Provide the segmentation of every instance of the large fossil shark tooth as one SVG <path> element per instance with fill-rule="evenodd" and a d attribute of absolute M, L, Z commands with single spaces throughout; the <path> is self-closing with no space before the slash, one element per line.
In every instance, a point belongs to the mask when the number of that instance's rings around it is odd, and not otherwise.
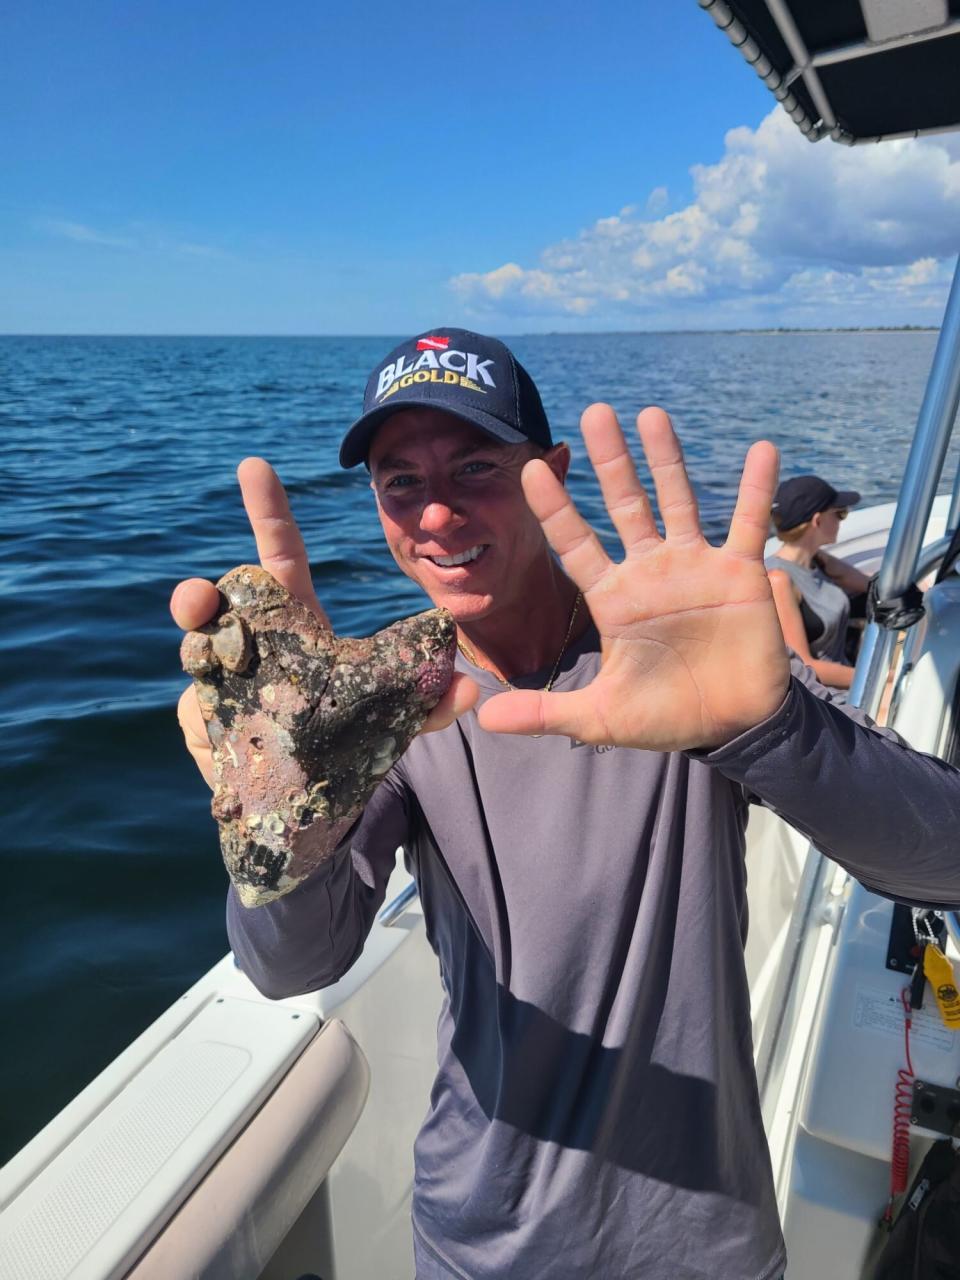
<path fill-rule="evenodd" d="M 212 747 L 216 779 L 212 811 L 217 820 L 225 863 L 244 906 L 258 906 L 291 890 L 332 854 L 389 768 L 401 756 L 451 682 L 456 645 L 456 627 L 449 612 L 436 608 L 396 623 L 367 639 L 337 638 L 260 566 L 239 566 L 218 581 L 222 607 L 213 623 L 185 635 L 181 649 L 182 666 L 194 679 Z"/>

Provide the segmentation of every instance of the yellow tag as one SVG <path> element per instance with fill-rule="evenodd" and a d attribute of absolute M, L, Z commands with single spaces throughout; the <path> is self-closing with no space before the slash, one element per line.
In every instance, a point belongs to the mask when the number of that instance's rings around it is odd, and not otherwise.
<path fill-rule="evenodd" d="M 951 962 L 936 945 L 927 944 L 923 953 L 923 967 L 925 976 L 931 984 L 943 1022 L 951 1030 L 960 1029 L 960 999 Z"/>

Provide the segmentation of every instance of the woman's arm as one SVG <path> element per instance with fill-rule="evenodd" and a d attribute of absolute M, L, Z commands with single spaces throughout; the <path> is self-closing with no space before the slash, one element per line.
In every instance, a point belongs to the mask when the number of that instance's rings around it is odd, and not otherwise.
<path fill-rule="evenodd" d="M 826 575 L 849 595 L 853 596 L 867 591 L 870 581 L 867 575 L 852 565 L 836 557 L 821 551 L 816 555 L 816 560 Z"/>
<path fill-rule="evenodd" d="M 814 658 L 810 650 L 800 609 L 797 591 L 788 574 L 782 570 L 772 569 L 768 574 L 785 644 L 790 648 L 809 666 L 824 685 L 845 689 L 850 687 L 854 669 L 838 662 Z"/>

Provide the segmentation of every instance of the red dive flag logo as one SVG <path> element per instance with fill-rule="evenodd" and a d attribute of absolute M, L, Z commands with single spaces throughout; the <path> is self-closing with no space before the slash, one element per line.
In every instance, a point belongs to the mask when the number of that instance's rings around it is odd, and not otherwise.
<path fill-rule="evenodd" d="M 446 350 L 449 346 L 450 338 L 439 336 L 429 336 L 418 339 L 416 347 L 417 351 L 440 350 Z"/>

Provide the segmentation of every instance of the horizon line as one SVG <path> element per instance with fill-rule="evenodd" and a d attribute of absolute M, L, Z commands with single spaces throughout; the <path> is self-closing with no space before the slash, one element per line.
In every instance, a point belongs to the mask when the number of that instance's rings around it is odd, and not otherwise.
<path fill-rule="evenodd" d="M 827 333 L 850 332 L 936 332 L 942 327 L 938 324 L 908 324 L 882 325 L 827 325 L 817 326 L 777 325 L 679 329 L 546 330 L 540 331 L 502 332 L 504 337 L 515 338 L 564 337 L 606 337 L 640 335 L 657 336 L 720 334 Z M 277 333 L 157 332 L 32 332 L 0 332 L 0 338 L 108 338 L 249 340 L 254 339 L 364 339 L 393 338 L 405 330 L 380 333 Z"/>

